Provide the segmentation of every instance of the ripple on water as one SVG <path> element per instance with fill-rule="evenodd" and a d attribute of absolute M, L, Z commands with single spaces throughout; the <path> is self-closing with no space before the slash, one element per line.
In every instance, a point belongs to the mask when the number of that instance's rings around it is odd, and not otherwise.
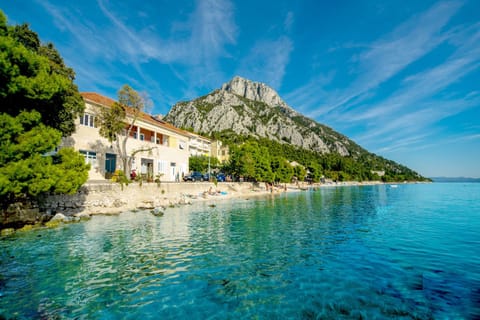
<path fill-rule="evenodd" d="M 44 230 L 1 239 L 0 286 L 0 315 L 9 318 L 150 319 L 165 318 L 223 319 L 228 318 L 331 318 L 338 319 L 365 318 L 395 318 L 399 319 L 460 318 L 473 319 L 480 314 L 480 264 L 478 256 L 480 221 L 480 198 L 472 199 L 474 194 L 480 195 L 479 188 L 455 194 L 455 189 L 444 190 L 435 185 L 402 185 L 394 190 L 382 186 L 358 188 L 333 188 L 231 203 L 220 203 L 214 208 L 203 205 L 168 210 L 162 218 L 156 217 L 147 212 L 127 212 L 118 216 L 98 216 L 84 223 L 70 225 L 54 230 Z M 436 193 L 448 199 L 448 203 L 436 197 Z"/>

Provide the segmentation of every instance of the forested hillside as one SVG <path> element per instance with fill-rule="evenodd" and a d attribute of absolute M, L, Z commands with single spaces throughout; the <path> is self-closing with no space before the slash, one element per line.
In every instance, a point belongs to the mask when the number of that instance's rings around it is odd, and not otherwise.
<path fill-rule="evenodd" d="M 426 179 L 407 167 L 381 157 L 369 152 L 344 135 L 297 112 L 285 103 L 273 89 L 264 84 L 237 77 L 209 94 L 193 100 L 177 103 L 169 112 L 164 119 L 178 127 L 220 140 L 230 146 L 232 157 L 229 170 L 235 173 L 260 179 L 272 179 L 268 170 L 275 167 L 279 159 L 289 162 L 296 162 L 307 168 L 313 180 L 318 180 L 323 177 L 341 181 L 350 180 L 418 181 Z M 251 162 L 251 166 L 258 166 L 257 170 L 244 167 L 245 162 Z M 254 155 L 247 155 L 248 151 Z"/>

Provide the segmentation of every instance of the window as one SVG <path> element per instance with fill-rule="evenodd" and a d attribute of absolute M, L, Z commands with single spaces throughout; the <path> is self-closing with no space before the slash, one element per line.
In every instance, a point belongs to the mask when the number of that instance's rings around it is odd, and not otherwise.
<path fill-rule="evenodd" d="M 185 149 L 186 142 L 182 140 L 181 140 L 179 144 L 179 149 Z"/>
<path fill-rule="evenodd" d="M 158 172 L 164 174 L 164 175 L 168 174 L 168 162 L 166 161 L 161 160 L 159 161 L 158 162 Z"/>
<path fill-rule="evenodd" d="M 143 141 L 145 140 L 145 135 L 142 133 L 140 133 L 140 140 Z"/>
<path fill-rule="evenodd" d="M 85 160 L 86 163 L 90 163 L 92 167 L 95 166 L 97 157 L 96 156 L 96 152 L 83 150 L 79 150 L 80 153 L 84 156 Z"/>
<path fill-rule="evenodd" d="M 97 127 L 96 125 L 95 116 L 91 114 L 86 113 L 81 116 L 80 117 L 80 125 L 86 126 L 89 127 Z"/>

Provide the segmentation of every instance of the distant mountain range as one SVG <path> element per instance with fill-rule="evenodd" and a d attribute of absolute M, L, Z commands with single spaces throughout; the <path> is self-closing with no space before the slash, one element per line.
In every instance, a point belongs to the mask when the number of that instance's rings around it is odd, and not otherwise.
<path fill-rule="evenodd" d="M 435 182 L 480 182 L 480 178 L 459 177 L 458 177 L 433 177 L 429 178 L 431 179 Z"/>

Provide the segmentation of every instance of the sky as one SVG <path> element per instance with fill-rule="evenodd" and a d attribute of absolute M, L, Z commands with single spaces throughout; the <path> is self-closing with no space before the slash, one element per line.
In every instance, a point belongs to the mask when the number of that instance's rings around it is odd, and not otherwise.
<path fill-rule="evenodd" d="M 80 91 L 95 92 L 115 99 L 121 86 L 127 83 L 138 91 L 147 94 L 153 105 L 151 113 L 166 114 L 175 103 L 205 95 L 237 75 L 269 85 L 295 110 L 347 136 L 371 152 L 405 165 L 425 176 L 473 177 L 480 178 L 480 1 L 354 0 L 325 1 L 321 0 L 238 0 L 178 0 L 134 1 L 84 0 L 80 1 L 50 0 L 3 0 L 0 4 L 10 25 L 28 23 L 44 42 L 52 42 L 70 67 L 76 71 L 76 82 Z"/>

